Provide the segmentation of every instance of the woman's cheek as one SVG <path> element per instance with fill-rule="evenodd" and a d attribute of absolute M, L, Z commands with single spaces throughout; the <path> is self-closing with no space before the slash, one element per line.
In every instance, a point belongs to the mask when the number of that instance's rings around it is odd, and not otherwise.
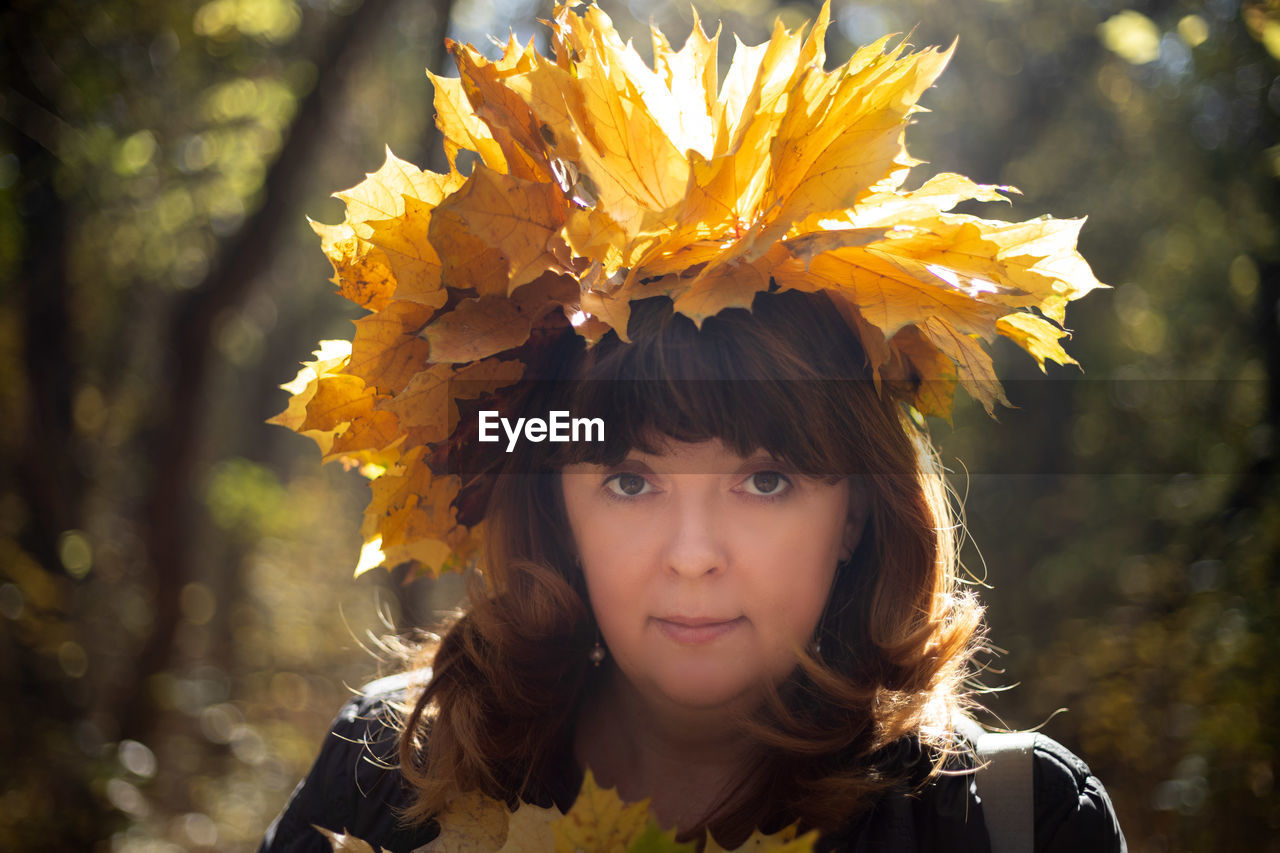
<path fill-rule="evenodd" d="M 829 595 L 838 556 L 835 531 L 828 533 L 820 518 L 810 517 L 808 524 L 786 525 L 767 541 L 767 545 L 756 549 L 752 568 L 757 592 L 750 597 L 762 611 L 761 618 L 768 620 L 768 630 L 771 640 L 790 654 L 793 648 L 804 646 L 812 639 Z M 796 535 L 797 525 L 800 530 L 810 530 L 813 535 Z"/>
<path fill-rule="evenodd" d="M 622 630 L 643 615 L 647 588 L 653 572 L 646 562 L 651 560 L 644 547 L 645 533 L 636 526 L 606 524 L 592 534 L 592 547 L 583 555 L 585 576 L 593 610 L 602 629 Z"/>

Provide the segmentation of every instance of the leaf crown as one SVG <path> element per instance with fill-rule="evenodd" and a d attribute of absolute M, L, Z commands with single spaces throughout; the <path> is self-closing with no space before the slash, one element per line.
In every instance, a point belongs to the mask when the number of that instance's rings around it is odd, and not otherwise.
<path fill-rule="evenodd" d="M 767 43 L 737 46 L 723 81 L 718 81 L 717 45 L 698 22 L 679 51 L 654 27 L 652 68 L 619 36 L 604 11 L 557 6 L 551 24 L 554 59 L 511 39 L 493 62 L 470 46 L 446 41 L 461 77 L 431 77 L 449 172 L 423 171 L 391 154 L 362 184 L 335 195 L 347 204 L 344 223 L 314 224 L 342 295 L 368 310 L 350 341 L 325 341 L 291 384 L 289 408 L 272 420 L 315 438 L 326 460 L 342 458 L 373 478 L 359 570 L 407 562 L 432 573 L 461 566 L 477 551 L 482 511 L 467 510 L 468 484 L 444 469 L 443 452 L 460 441 L 459 395 L 477 396 L 512 385 L 524 372 L 522 353 L 545 325 L 566 322 L 592 344 L 610 330 L 626 341 L 631 301 L 662 294 L 696 324 L 728 307 L 750 308 L 755 293 L 773 288 L 826 292 L 863 344 L 874 381 L 908 381 L 917 411 L 949 417 L 957 383 L 991 411 L 1005 399 L 985 346 L 1002 334 L 1043 363 L 1075 364 L 1062 347 L 1065 304 L 1100 285 L 1075 247 L 1082 220 L 999 221 L 952 211 L 963 200 L 1002 201 L 1013 188 L 978 184 L 959 174 L 939 173 L 912 191 L 902 187 L 914 161 L 904 147 L 905 127 L 955 48 L 909 51 L 905 42 L 882 38 L 831 71 L 824 71 L 828 2 L 806 35 L 777 23 Z M 464 151 L 476 159 L 469 176 L 458 168 Z"/>

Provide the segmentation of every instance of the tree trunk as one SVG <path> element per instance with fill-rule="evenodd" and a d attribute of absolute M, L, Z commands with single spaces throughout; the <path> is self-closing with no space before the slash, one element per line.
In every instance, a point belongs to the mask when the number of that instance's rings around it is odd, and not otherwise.
<path fill-rule="evenodd" d="M 206 396 L 212 369 L 213 337 L 218 321 L 244 302 L 294 226 L 296 205 L 317 157 L 330 136 L 350 72 L 369 54 L 380 28 L 396 5 L 395 0 L 367 0 L 348 17 L 335 21 L 318 57 L 316 85 L 301 103 L 295 119 L 262 188 L 262 203 L 233 237 L 223 243 L 204 280 L 179 302 L 169 325 L 164 384 L 158 396 L 163 409 L 152 444 L 155 463 L 149 483 L 143 534 L 153 577 L 155 621 L 138 660 L 133 683 L 125 688 L 116 703 L 125 737 L 148 731 L 156 709 L 145 686 L 150 677 L 168 668 L 174 636 L 180 620 L 180 591 L 192 577 L 192 551 L 199 509 L 194 494 L 198 483 L 197 466 L 205 446 Z"/>

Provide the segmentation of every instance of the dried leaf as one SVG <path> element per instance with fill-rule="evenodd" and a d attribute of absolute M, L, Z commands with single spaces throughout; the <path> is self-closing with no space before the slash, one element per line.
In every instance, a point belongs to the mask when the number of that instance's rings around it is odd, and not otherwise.
<path fill-rule="evenodd" d="M 436 839 L 414 853 L 489 853 L 502 847 L 508 835 L 508 814 L 505 805 L 477 791 L 473 791 L 455 797 L 437 819 L 441 829 Z"/>
<path fill-rule="evenodd" d="M 314 352 L 315 360 L 304 363 L 294 379 L 280 387 L 291 394 L 287 408 L 267 421 L 298 431 L 303 430 L 307 406 L 315 394 L 321 377 L 332 375 L 345 367 L 351 352 L 351 342 L 343 340 L 326 340 L 319 343 L 320 348 Z"/>
<path fill-rule="evenodd" d="M 507 173 L 534 181 L 551 179 L 551 168 L 542 150 L 541 124 L 531 112 L 516 83 L 532 68 L 543 63 L 533 51 L 517 52 L 511 42 L 500 60 L 493 63 L 469 46 L 446 40 L 446 46 L 459 68 L 461 85 L 476 116 L 487 125 L 507 164 Z M 455 144 L 465 145 L 465 139 L 454 139 Z"/>
<path fill-rule="evenodd" d="M 445 440 L 453 430 L 449 423 L 457 417 L 456 410 L 449 392 L 449 383 L 454 376 L 454 370 L 448 365 L 437 364 L 415 374 L 408 384 L 399 394 L 385 399 L 381 404 L 382 410 L 394 417 L 409 435 L 409 440 L 414 444 L 436 443 Z"/>
<path fill-rule="evenodd" d="M 595 291 L 588 291 L 583 293 L 581 300 L 581 308 L 589 317 L 602 322 L 615 331 L 621 340 L 629 341 L 627 334 L 630 312 L 630 299 L 623 297 L 614 297 Z"/>
<path fill-rule="evenodd" d="M 371 391 L 367 394 L 364 381 L 358 377 L 346 374 L 320 377 L 312 398 L 306 405 L 306 417 L 300 428 L 304 430 L 331 430 L 356 418 L 370 414 L 377 402 L 377 396 Z"/>
<path fill-rule="evenodd" d="M 553 853 L 556 848 L 552 825 L 563 816 L 556 808 L 543 808 L 522 802 L 508 817 L 508 829 L 505 843 L 497 853 Z"/>
<path fill-rule="evenodd" d="M 431 307 L 412 302 L 396 301 L 389 304 L 382 310 L 355 321 L 356 331 L 352 345 L 352 352 L 346 372 L 359 377 L 382 393 L 399 393 L 416 374 L 426 366 L 431 352 L 431 345 L 418 335 L 435 312 Z"/>
<path fill-rule="evenodd" d="M 1010 405 L 995 374 L 991 357 L 974 337 L 960 332 L 944 319 L 934 316 L 922 324 L 917 324 L 923 336 L 955 364 L 959 380 L 968 393 L 982 404 L 989 414 L 993 414 L 995 403 Z"/>
<path fill-rule="evenodd" d="M 377 853 L 373 847 L 366 842 L 345 833 L 336 833 L 318 825 L 313 824 L 313 828 L 323 834 L 330 843 L 333 853 Z M 381 853 L 387 853 L 383 849 Z"/>
<path fill-rule="evenodd" d="M 769 277 L 765 264 L 736 263 L 717 266 L 700 274 L 692 285 L 675 299 L 674 306 L 676 311 L 692 319 L 699 328 L 706 317 L 712 316 L 728 308 L 750 308 L 756 293 L 768 289 Z"/>
<path fill-rule="evenodd" d="M 528 339 L 532 326 L 531 320 L 520 312 L 516 304 L 507 298 L 490 296 L 464 300 L 452 311 L 443 315 L 424 329 L 423 336 L 430 344 L 430 350 L 435 360 L 451 363 L 466 363 L 520 346 Z"/>
<path fill-rule="evenodd" d="M 828 291 L 832 304 L 845 320 L 846 324 L 857 333 L 860 342 L 868 360 L 868 367 L 876 387 L 877 393 L 881 391 L 882 368 L 893 359 L 894 350 L 889 344 L 885 335 L 880 329 L 865 320 L 857 306 L 847 294 L 837 291 Z"/>
<path fill-rule="evenodd" d="M 786 262 L 775 269 L 774 276 L 782 286 L 803 289 L 821 288 L 838 292 L 858 307 L 862 317 L 889 338 L 906 325 L 917 324 L 925 318 L 940 317 L 966 332 L 993 336 L 995 320 L 1008 311 L 1005 307 L 973 300 L 963 293 L 942 285 L 924 281 L 905 272 L 867 248 L 848 247 L 818 255 L 811 260 L 807 271 L 799 261 Z"/>
<path fill-rule="evenodd" d="M 405 440 L 405 436 L 397 419 L 391 412 L 373 411 L 352 421 L 349 426 L 336 435 L 329 451 L 324 455 L 323 460 L 341 459 L 354 460 L 361 463 L 372 463 L 383 465 L 392 460 L 385 455 L 386 451 Z"/>
<path fill-rule="evenodd" d="M 406 212 L 396 218 L 368 223 L 369 242 L 381 252 L 393 274 L 396 285 L 394 293 L 396 299 L 419 302 L 437 307 L 442 306 L 448 297 L 442 287 L 442 262 L 427 236 L 434 206 L 418 199 L 407 196 L 404 200 Z"/>
<path fill-rule="evenodd" d="M 452 538 L 448 539 L 425 538 L 379 549 L 380 560 L 364 567 L 365 571 L 381 566 L 391 569 L 406 563 L 416 568 L 414 572 L 436 577 L 447 571 L 462 571 L 466 566 L 466 557 L 475 553 L 473 544 L 469 550 Z"/>
<path fill-rule="evenodd" d="M 471 530 L 458 524 L 453 503 L 460 491 L 461 481 L 456 475 L 435 476 L 423 457 L 423 448 L 419 447 L 406 455 L 396 467 L 371 482 L 371 500 L 366 515 L 366 527 L 361 530 L 367 543 L 380 535 L 380 546 L 388 565 L 397 565 L 391 558 L 398 551 L 409 549 L 426 570 L 437 573 L 454 552 L 469 541 Z"/>
<path fill-rule="evenodd" d="M 681 51 L 673 51 L 668 40 L 656 27 L 651 27 L 656 71 L 667 91 L 679 94 L 676 105 L 683 138 L 692 140 L 711 139 L 714 133 L 713 118 L 718 102 L 714 96 L 717 90 L 719 30 L 713 38 L 707 38 L 695 9 L 693 13 L 693 27 Z M 701 91 L 702 98 L 683 96 L 689 81 L 696 81 Z"/>
<path fill-rule="evenodd" d="M 383 166 L 376 172 L 368 174 L 363 182 L 348 190 L 338 192 L 333 195 L 346 202 L 347 222 L 363 223 L 375 220 L 392 219 L 403 215 L 405 211 L 404 200 L 405 196 L 438 202 L 442 198 L 441 191 L 447 183 L 447 176 L 424 172 L 412 164 L 396 157 L 388 148 Z"/>
<path fill-rule="evenodd" d="M 1043 372 L 1045 361 L 1050 360 L 1062 365 L 1078 363 L 1067 354 L 1058 341 L 1064 338 L 1071 337 L 1069 333 L 1046 320 L 1024 312 L 1016 312 L 1001 317 L 997 322 L 997 331 L 1013 340 L 1034 357 Z"/>
<path fill-rule="evenodd" d="M 438 245 L 450 247 L 445 257 L 446 274 L 450 287 L 506 295 L 557 265 L 555 244 L 563 242 L 559 234 L 566 217 L 564 200 L 559 188 L 551 184 L 528 181 L 498 172 L 480 163 L 459 191 L 438 207 L 433 217 L 432 240 Z M 487 269 L 472 260 L 474 255 L 482 255 L 487 261 L 498 263 L 496 270 Z"/>
<path fill-rule="evenodd" d="M 508 386 L 518 381 L 524 373 L 524 365 L 517 361 L 493 359 L 487 359 L 472 364 L 458 371 L 453 380 L 453 392 L 458 399 L 472 399 Z"/>
<path fill-rule="evenodd" d="M 488 126 L 472 111 L 460 78 L 447 78 L 438 76 L 428 70 L 427 75 L 435 87 L 434 106 L 437 126 L 441 133 L 447 157 L 451 167 L 456 169 L 456 156 L 460 150 L 469 150 L 478 154 L 485 165 L 500 172 L 507 172 L 507 161 Z"/>
<path fill-rule="evenodd" d="M 354 303 L 371 311 L 382 310 L 397 291 L 397 283 L 385 254 L 366 240 L 358 238 L 353 227 L 347 223 L 332 226 L 310 221 L 311 226 L 321 238 L 322 249 L 334 267 L 334 282 L 343 296 Z"/>
<path fill-rule="evenodd" d="M 304 363 L 294 380 L 281 386 L 292 394 L 286 409 L 267 421 L 284 426 L 309 436 L 317 442 L 323 455 L 328 456 L 339 427 L 324 429 L 306 429 L 307 409 L 319 387 L 321 379 L 334 375 L 346 367 L 351 351 L 351 342 L 328 340 L 320 342 L 320 349 L 315 351 L 315 360 Z"/>
<path fill-rule="evenodd" d="M 764 210 L 777 206 L 778 211 L 754 240 L 768 245 L 785 236 L 792 224 L 814 213 L 846 208 L 894 173 L 897 163 L 908 160 L 903 143 L 906 122 L 921 94 L 931 85 L 949 61 L 955 46 L 944 52 L 929 50 L 903 56 L 903 43 L 885 54 L 863 48 L 844 66 L 827 76 L 818 64 L 791 92 L 800 101 L 789 108 L 771 144 L 771 180 L 761 201 Z"/>
<path fill-rule="evenodd" d="M 916 326 L 907 326 L 894 336 L 892 347 L 896 357 L 895 363 L 886 371 L 893 379 L 905 381 L 914 387 L 914 406 L 921 414 L 941 417 L 950 422 L 957 379 L 957 369 L 950 357 L 928 340 Z"/>

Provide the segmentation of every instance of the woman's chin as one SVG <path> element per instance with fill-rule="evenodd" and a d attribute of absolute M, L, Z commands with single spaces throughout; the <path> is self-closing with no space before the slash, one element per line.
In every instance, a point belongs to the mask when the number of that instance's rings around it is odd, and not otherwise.
<path fill-rule="evenodd" d="M 691 709 L 707 710 L 732 706 L 754 690 L 751 682 L 721 668 L 693 667 L 666 674 L 656 685 L 672 704 Z"/>

